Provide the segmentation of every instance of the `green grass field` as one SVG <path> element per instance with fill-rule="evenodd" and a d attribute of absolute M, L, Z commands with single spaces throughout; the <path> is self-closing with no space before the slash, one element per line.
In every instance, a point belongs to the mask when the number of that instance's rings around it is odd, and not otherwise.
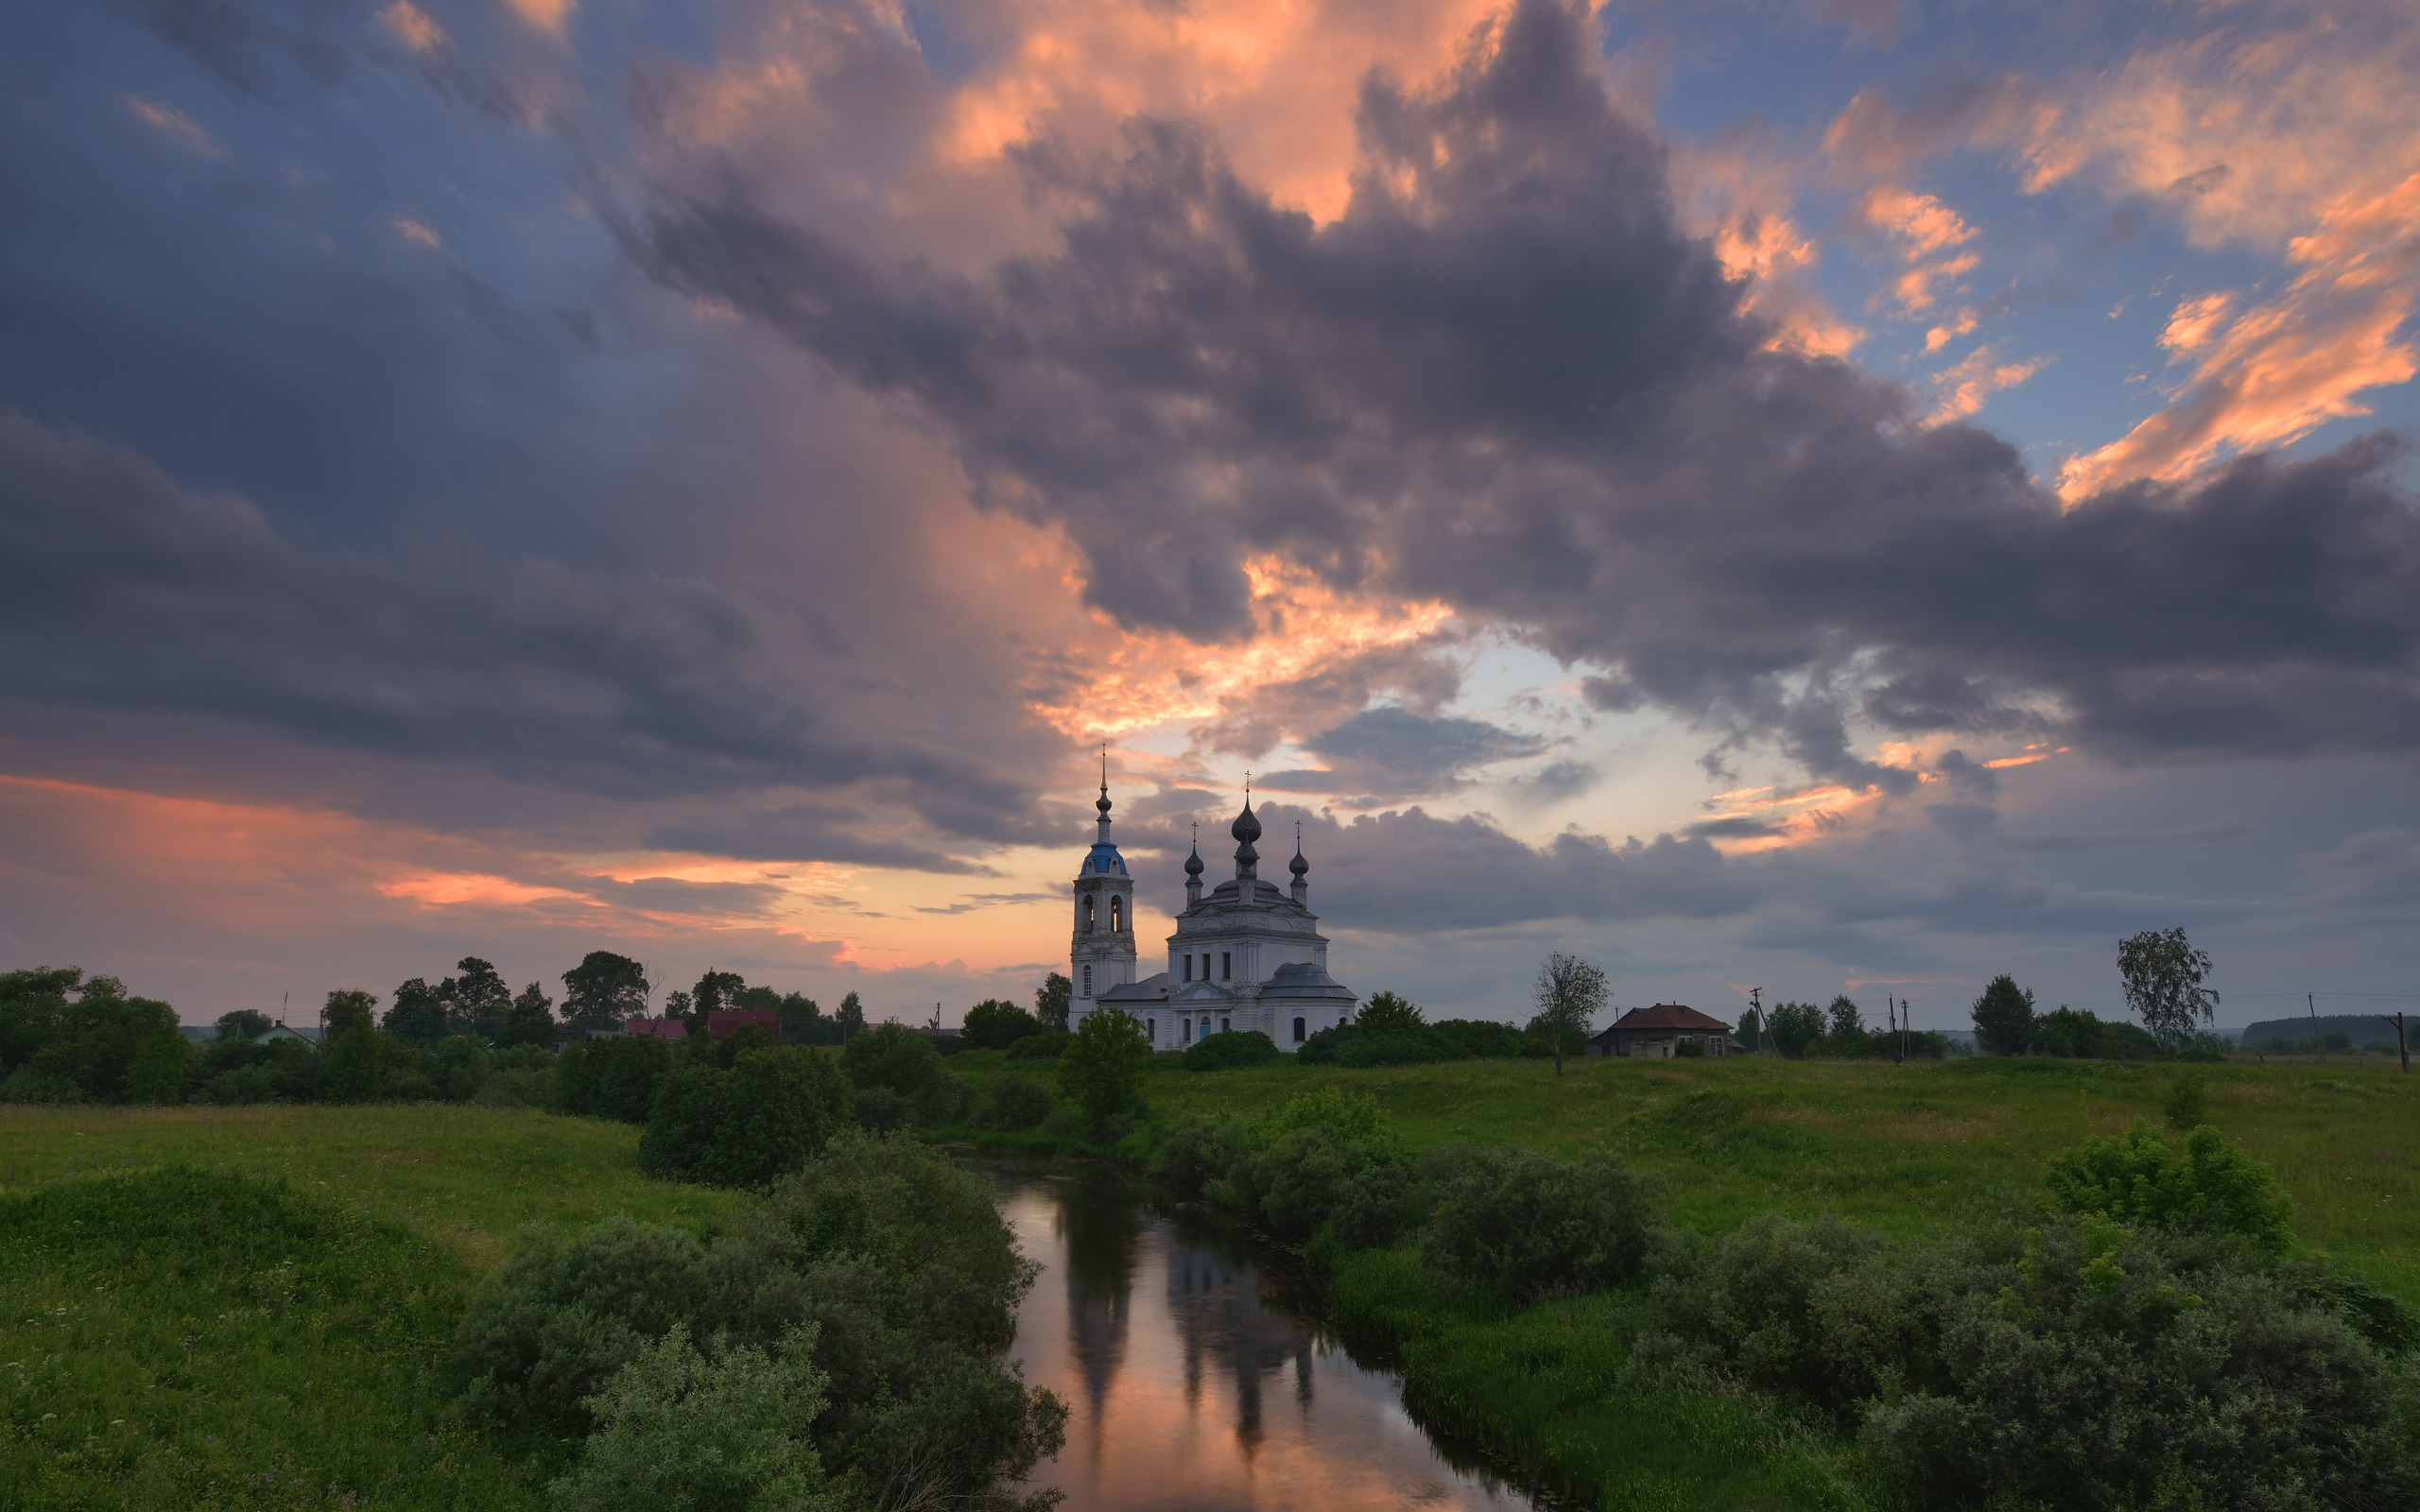
<path fill-rule="evenodd" d="M 1770 1210 L 1803 1218 L 1832 1211 L 1905 1237 L 1923 1234 L 1966 1207 L 2027 1200 L 2037 1193 L 2048 1158 L 2091 1135 L 2119 1132 L 2138 1118 L 2160 1123 L 2162 1099 L 2178 1068 L 2142 1063 L 1988 1058 L 1912 1064 L 1741 1058 L 1570 1061 L 1559 1082 L 1548 1061 L 1497 1059 L 1353 1072 L 1281 1064 L 1216 1074 L 1156 1071 L 1149 1085 L 1157 1116 L 1269 1109 L 1321 1083 L 1370 1091 L 1415 1147 L 1459 1139 L 1565 1151 L 1614 1148 L 1656 1183 L 1658 1204 L 1677 1222 L 1711 1232 Z M 2410 1305 L 2420 1309 L 2420 1078 L 2377 1061 L 2202 1065 L 2210 1122 L 2274 1168 L 2296 1204 L 2296 1229 L 2306 1242 L 2361 1269 Z"/>
<path fill-rule="evenodd" d="M 579 1225 L 614 1211 L 660 1221 L 698 1222 L 732 1199 L 726 1194 L 646 1181 L 634 1169 L 635 1128 L 515 1110 L 395 1107 L 188 1109 L 0 1108 L 0 1506 L 9 1509 L 399 1507 L 536 1508 L 559 1455 L 501 1447 L 447 1422 L 447 1358 L 469 1287 L 526 1224 Z"/>
<path fill-rule="evenodd" d="M 1559 1081 L 1549 1062 L 1507 1059 L 1352 1072 L 1288 1064 L 1197 1074 L 1169 1062 L 1155 1066 L 1149 1087 L 1156 1118 L 1267 1111 L 1321 1084 L 1371 1092 L 1415 1148 L 1455 1140 L 1517 1143 L 1557 1152 L 1611 1147 L 1650 1178 L 1658 1207 L 1676 1223 L 1712 1233 L 1771 1210 L 1802 1219 L 1835 1212 L 1905 1238 L 1920 1238 L 1971 1213 L 2021 1211 L 2039 1199 L 2048 1158 L 2088 1137 L 2163 1118 L 2162 1102 L 2180 1068 L 2119 1062 L 1978 1059 L 1936 1064 L 1747 1059 L 1571 1062 Z M 1401 1248 L 1340 1256 L 1328 1280 L 1327 1306 L 1351 1337 L 1390 1351 L 1405 1373 L 1408 1400 L 1433 1422 L 1493 1460 L 1601 1507 L 1854 1510 L 1889 1504 L 1853 1444 L 1746 1398 L 1621 1390 L 1627 1297 L 1583 1297 L 1513 1311 L 1454 1290 Z M 2420 1309 L 2420 1083 L 2376 1060 L 2202 1065 L 2209 1121 L 2273 1167 L 2293 1198 L 2299 1235 Z M 960 1056 L 958 1070 L 977 1082 L 996 1074 L 996 1054 Z"/>
<path fill-rule="evenodd" d="M 735 1199 L 638 1176 L 633 1127 L 512 1109 L 409 1107 L 0 1109 L 0 1507 L 538 1506 L 549 1463 L 448 1427 L 445 1362 L 464 1296 L 525 1224 L 577 1226 L 609 1214 L 700 1224 Z M 1487 1061 L 1356 1072 L 1292 1065 L 1202 1074 L 1155 1067 L 1150 1085 L 1156 1118 L 1270 1108 L 1323 1082 L 1371 1091 L 1415 1146 L 1457 1139 L 1620 1151 L 1654 1182 L 1659 1206 L 1677 1222 L 1712 1231 L 1770 1209 L 1803 1217 L 1832 1211 L 1911 1238 L 1952 1221 L 1962 1210 L 2031 1201 L 2049 1154 L 2159 1112 L 2173 1067 L 2033 1060 L 1910 1065 L 1738 1060 L 1574 1062 L 1559 1082 L 1544 1061 Z M 1471 1444 L 1615 1506 L 1864 1506 L 1853 1466 L 1829 1445 L 1734 1400 L 1616 1400 L 1612 1382 L 1625 1353 L 1598 1298 L 1506 1313 L 1443 1293 L 1401 1250 L 1355 1256 L 1334 1275 L 1339 1315 L 1384 1336 L 1405 1364 L 1413 1400 Z M 2420 1084 L 2373 1061 L 2204 1066 L 2211 1122 L 2274 1166 L 2295 1201 L 2301 1235 L 2420 1307 Z M 951 1067 L 979 1084 L 1005 1069 L 997 1053 L 968 1053 Z M 278 1194 L 223 1177 L 282 1179 Z"/>

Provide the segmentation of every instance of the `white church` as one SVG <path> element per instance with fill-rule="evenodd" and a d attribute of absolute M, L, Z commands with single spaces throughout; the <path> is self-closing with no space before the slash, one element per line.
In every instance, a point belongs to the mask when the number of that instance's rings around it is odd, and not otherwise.
<path fill-rule="evenodd" d="M 1350 1022 L 1357 998 L 1326 973 L 1327 945 L 1307 904 L 1309 868 L 1298 840 L 1288 891 L 1258 879 L 1255 842 L 1263 832 L 1248 799 L 1230 830 L 1237 843 L 1236 877 L 1204 891 L 1198 842 L 1184 866 L 1186 902 L 1167 941 L 1168 969 L 1138 980 L 1132 877 L 1111 835 L 1111 802 L 1104 779 L 1098 802 L 1098 833 L 1073 885 L 1075 914 L 1071 963 L 1071 1029 L 1096 1009 L 1120 1008 L 1138 1021 L 1155 1051 L 1179 1052 L 1211 1034 L 1258 1030 L 1289 1054 L 1315 1033 Z"/>

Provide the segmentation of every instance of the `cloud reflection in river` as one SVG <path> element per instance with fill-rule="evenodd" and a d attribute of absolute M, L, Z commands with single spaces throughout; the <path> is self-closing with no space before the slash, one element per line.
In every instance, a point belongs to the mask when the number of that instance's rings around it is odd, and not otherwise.
<path fill-rule="evenodd" d="M 1215 1224 L 1185 1214 L 1150 1211 L 1111 1173 L 1059 1174 L 995 1165 L 985 1169 L 1003 1187 L 1003 1209 L 1024 1251 L 1046 1268 L 1020 1314 L 1015 1352 L 1030 1380 L 1060 1392 L 1072 1408 L 1065 1449 L 1038 1477 L 1067 1493 L 1063 1512 L 1356 1511 L 1363 1508 L 1515 1509 L 1531 1503 L 1486 1477 L 1450 1465 L 1403 1410 L 1394 1378 L 1366 1369 L 1264 1297 L 1265 1279 L 1250 1256 Z"/>

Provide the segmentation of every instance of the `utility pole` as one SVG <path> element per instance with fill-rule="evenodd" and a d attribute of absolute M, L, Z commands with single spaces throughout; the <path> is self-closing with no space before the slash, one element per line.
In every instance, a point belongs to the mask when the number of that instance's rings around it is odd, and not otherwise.
<path fill-rule="evenodd" d="M 1752 1013 L 1755 1020 L 1756 1048 L 1754 1053 L 1759 1056 L 1764 1055 L 1766 1042 L 1769 1038 L 1768 1025 L 1761 1010 L 1760 988 L 1753 987 L 1749 989 L 1752 1002 Z"/>
<path fill-rule="evenodd" d="M 2401 1071 L 2407 1074 L 2409 1071 L 2409 1056 L 2405 1037 L 2404 1011 L 2398 1010 L 2395 1015 L 2398 1054 Z"/>
<path fill-rule="evenodd" d="M 2316 1029 L 2315 1011 L 2315 994 L 2307 993 L 2307 1005 L 2311 1030 L 2311 1048 L 2314 1055 L 2318 1054 L 2320 1049 L 2319 1039 Z"/>

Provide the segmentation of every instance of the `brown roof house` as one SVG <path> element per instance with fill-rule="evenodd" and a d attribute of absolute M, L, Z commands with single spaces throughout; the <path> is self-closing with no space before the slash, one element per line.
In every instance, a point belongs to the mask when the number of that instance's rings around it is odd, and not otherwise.
<path fill-rule="evenodd" d="M 1589 1041 L 1592 1055 L 1669 1058 L 1678 1054 L 1727 1055 L 1744 1050 L 1731 1036 L 1730 1025 L 1682 1005 L 1658 1005 L 1629 1011 Z M 1696 1046 L 1684 1052 L 1683 1045 Z"/>

